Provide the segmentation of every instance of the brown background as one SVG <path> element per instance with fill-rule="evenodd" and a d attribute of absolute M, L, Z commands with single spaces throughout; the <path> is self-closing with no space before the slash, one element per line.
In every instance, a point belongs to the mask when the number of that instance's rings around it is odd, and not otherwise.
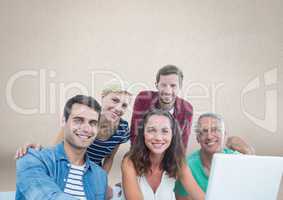
<path fill-rule="evenodd" d="M 0 191 L 15 190 L 15 164 L 13 157 L 16 148 L 28 142 L 37 142 L 46 146 L 50 144 L 60 126 L 61 109 L 66 98 L 76 93 L 84 92 L 93 95 L 98 99 L 102 88 L 115 78 L 121 79 L 134 94 L 143 89 L 154 89 L 155 74 L 160 67 L 166 64 L 175 64 L 183 70 L 185 77 L 183 90 L 180 96 L 190 101 L 194 106 L 195 113 L 194 120 L 201 112 L 212 111 L 222 114 L 225 119 L 229 135 L 239 135 L 253 145 L 259 155 L 283 156 L 283 147 L 282 104 L 283 100 L 282 89 L 283 74 L 282 70 L 283 56 L 283 22 L 282 1 L 278 0 L 244 1 L 221 0 L 203 1 L 182 0 L 144 1 L 69 1 L 65 0 L 57 1 L 30 0 L 26 1 L 0 0 L 0 83 L 1 128 L 0 153 Z M 119 167 L 121 158 L 128 149 L 129 145 L 125 143 L 116 157 L 109 181 L 114 183 L 120 180 L 120 171 Z M 241 94 L 251 81 L 258 78 L 260 86 L 245 95 L 241 105 Z M 23 114 L 13 107 L 9 98 L 10 91 L 16 106 L 27 109 L 37 109 L 34 114 Z M 260 120 L 267 119 L 273 128 L 262 127 L 247 116 L 245 112 Z M 273 70 L 276 76 L 271 78 L 275 84 L 269 85 L 264 84 L 264 74 Z M 8 87 L 13 77 L 24 73 L 33 73 L 33 75 L 19 77 L 14 83 L 11 91 Z M 197 147 L 193 131 L 191 138 L 188 153 Z M 278 95 L 271 97 L 271 102 L 264 98 L 268 91 Z M 269 106 L 274 108 L 270 116 L 265 116 Z M 84 87 L 83 91 L 74 86 Z M 130 118 L 131 108 L 126 118 Z"/>

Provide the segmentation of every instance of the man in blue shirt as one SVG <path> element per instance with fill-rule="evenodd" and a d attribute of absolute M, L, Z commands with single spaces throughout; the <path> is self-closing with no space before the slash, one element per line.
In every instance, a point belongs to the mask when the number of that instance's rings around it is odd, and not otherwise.
<path fill-rule="evenodd" d="M 27 155 L 17 160 L 16 167 L 16 200 L 34 199 L 38 200 L 51 199 L 65 200 L 84 199 L 94 199 L 103 200 L 106 198 L 107 182 L 107 175 L 105 171 L 97 165 L 90 161 L 86 154 L 87 147 L 90 145 L 97 135 L 98 121 L 100 116 L 101 108 L 97 101 L 91 97 L 81 95 L 77 95 L 67 101 L 64 110 L 64 121 L 63 125 L 64 133 L 64 141 L 52 148 L 44 149 L 40 152 L 29 148 Z"/>

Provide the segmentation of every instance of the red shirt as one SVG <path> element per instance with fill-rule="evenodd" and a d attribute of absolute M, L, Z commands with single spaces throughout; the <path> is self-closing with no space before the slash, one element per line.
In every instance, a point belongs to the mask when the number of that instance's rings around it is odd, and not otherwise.
<path fill-rule="evenodd" d="M 158 92 L 150 91 L 141 91 L 137 96 L 134 103 L 133 112 L 131 122 L 130 134 L 131 144 L 133 144 L 137 134 L 138 126 L 143 117 L 143 116 L 147 111 L 160 108 L 159 103 Z M 174 111 L 173 115 L 178 122 L 182 132 L 182 140 L 185 148 L 187 147 L 189 135 L 190 135 L 191 129 L 193 110 L 193 109 L 192 105 L 188 102 L 181 98 L 177 97 L 175 101 L 174 107 Z"/>

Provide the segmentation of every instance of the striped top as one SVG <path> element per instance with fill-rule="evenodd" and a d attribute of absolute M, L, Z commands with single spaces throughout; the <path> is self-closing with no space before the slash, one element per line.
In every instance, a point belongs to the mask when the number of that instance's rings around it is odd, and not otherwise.
<path fill-rule="evenodd" d="M 92 161 L 101 166 L 102 166 L 102 160 L 106 157 L 110 155 L 111 155 L 112 151 L 119 145 L 128 141 L 130 136 L 129 131 L 128 122 L 122 119 L 121 118 L 117 129 L 115 133 L 110 137 L 106 140 L 95 139 L 91 145 L 89 146 L 87 150 L 88 156 Z"/>
<path fill-rule="evenodd" d="M 71 164 L 71 165 L 68 176 L 65 186 L 64 191 L 64 193 L 66 193 L 81 200 L 86 200 L 85 191 L 84 193 L 83 179 L 82 179 L 83 177 L 85 165 L 80 166 L 74 165 Z"/>

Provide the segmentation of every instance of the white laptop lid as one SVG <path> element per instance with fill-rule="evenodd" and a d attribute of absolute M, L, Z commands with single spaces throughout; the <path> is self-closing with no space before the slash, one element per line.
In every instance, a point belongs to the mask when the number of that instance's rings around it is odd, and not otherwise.
<path fill-rule="evenodd" d="M 283 172 L 283 157 L 255 156 L 248 155 L 222 154 L 215 154 L 213 158 L 207 191 L 206 196 L 206 200 L 276 200 L 279 187 Z"/>

